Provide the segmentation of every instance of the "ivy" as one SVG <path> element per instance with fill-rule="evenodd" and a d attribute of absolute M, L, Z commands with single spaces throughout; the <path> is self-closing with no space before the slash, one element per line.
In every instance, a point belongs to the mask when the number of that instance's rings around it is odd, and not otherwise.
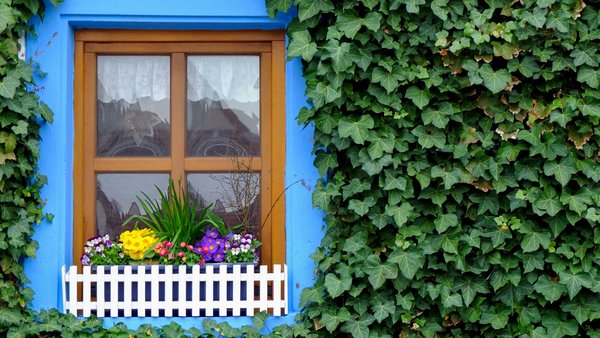
<path fill-rule="evenodd" d="M 600 212 L 599 162 L 600 140 L 600 59 L 598 52 L 600 6 L 594 2 L 568 0 L 526 1 L 385 0 L 337 1 L 294 0 L 300 16 L 289 25 L 289 56 L 302 58 L 310 107 L 299 112 L 298 123 L 315 125 L 315 165 L 323 177 L 312 196 L 314 205 L 325 210 L 326 233 L 314 257 L 317 274 L 316 284 L 302 292 L 303 317 L 294 330 L 321 336 L 337 336 L 349 333 L 355 336 L 518 336 L 529 337 L 598 336 L 600 291 L 598 283 L 600 231 L 596 230 Z M 267 0 L 268 9 L 287 11 L 293 4 Z"/>
<path fill-rule="evenodd" d="M 5 335 L 11 326 L 20 325 L 28 312 L 26 307 L 32 299 L 33 292 L 23 284 L 28 282 L 22 266 L 23 260 L 27 257 L 34 257 L 39 243 L 31 239 L 34 224 L 39 224 L 44 216 L 42 209 L 44 202 L 40 196 L 40 190 L 47 178 L 37 172 L 39 133 L 40 125 L 52 119 L 52 113 L 45 104 L 39 102 L 38 96 L 30 89 L 34 87 L 32 60 L 24 61 L 18 58 L 19 46 L 18 39 L 31 30 L 26 23 L 31 17 L 42 14 L 44 9 L 44 1 L 34 0 L 8 1 L 0 1 L 0 206 L 0 335 Z"/>

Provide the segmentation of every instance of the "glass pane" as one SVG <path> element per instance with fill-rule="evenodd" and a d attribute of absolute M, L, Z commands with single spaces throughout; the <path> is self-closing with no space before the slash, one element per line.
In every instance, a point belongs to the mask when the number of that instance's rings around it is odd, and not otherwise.
<path fill-rule="evenodd" d="M 170 156 L 170 56 L 98 56 L 97 61 L 97 156 Z"/>
<path fill-rule="evenodd" d="M 200 174 L 187 174 L 188 190 L 191 197 L 197 201 L 198 205 L 204 207 L 213 204 L 213 211 L 223 219 L 227 225 L 234 226 L 242 223 L 247 224 L 246 230 L 255 235 L 260 235 L 260 174 L 256 173 L 204 173 Z"/>
<path fill-rule="evenodd" d="M 122 226 L 124 220 L 134 214 L 139 214 L 141 209 L 137 200 L 135 197 L 143 192 L 153 199 L 158 199 L 159 195 L 155 185 L 159 187 L 162 191 L 166 191 L 168 186 L 169 174 L 112 173 L 108 174 L 97 174 L 97 180 L 96 203 L 96 216 L 97 234 L 103 234 L 107 233 L 113 236 L 118 236 L 121 232 L 132 229 L 135 224 L 130 224 Z"/>
<path fill-rule="evenodd" d="M 187 128 L 186 143 L 188 156 L 254 156 L 260 154 L 260 61 L 259 56 L 188 56 L 187 61 L 187 115 L 186 122 Z"/>

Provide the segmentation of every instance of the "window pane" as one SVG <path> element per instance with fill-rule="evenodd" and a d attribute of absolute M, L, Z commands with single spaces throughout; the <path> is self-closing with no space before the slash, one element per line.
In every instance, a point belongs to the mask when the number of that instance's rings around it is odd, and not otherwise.
<path fill-rule="evenodd" d="M 170 56 L 98 56 L 97 61 L 97 156 L 169 156 L 170 150 Z"/>
<path fill-rule="evenodd" d="M 260 63 L 259 56 L 188 56 L 187 61 L 187 116 L 186 120 L 187 130 L 186 140 L 188 156 L 228 156 L 233 155 L 252 156 L 260 154 Z"/>
<path fill-rule="evenodd" d="M 193 199 L 195 199 L 200 206 L 204 207 L 213 204 L 213 211 L 223 219 L 227 225 L 234 226 L 243 223 L 248 224 L 247 231 L 255 235 L 260 235 L 260 174 L 256 173 L 204 173 L 200 174 L 187 174 L 188 190 Z"/>
<path fill-rule="evenodd" d="M 158 199 L 159 195 L 155 185 L 159 187 L 162 191 L 166 191 L 168 186 L 169 174 L 111 173 L 109 174 L 97 174 L 96 206 L 97 234 L 103 234 L 107 233 L 113 236 L 118 236 L 121 232 L 132 229 L 135 224 L 130 224 L 122 227 L 123 221 L 132 215 L 141 213 L 141 209 L 137 200 L 135 197 L 143 192 L 153 199 Z"/>

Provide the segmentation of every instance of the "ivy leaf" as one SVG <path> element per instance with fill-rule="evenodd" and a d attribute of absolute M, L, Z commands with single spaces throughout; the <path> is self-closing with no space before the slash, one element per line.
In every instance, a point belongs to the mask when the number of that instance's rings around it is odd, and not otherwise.
<path fill-rule="evenodd" d="M 474 300 L 477 293 L 487 294 L 489 291 L 485 283 L 480 280 L 474 279 L 465 279 L 457 281 L 457 282 L 453 289 L 455 291 L 460 291 L 465 305 L 468 307 L 472 302 Z"/>
<path fill-rule="evenodd" d="M 574 195 L 569 195 L 568 193 L 564 193 L 560 198 L 560 201 L 564 204 L 569 206 L 569 209 L 575 212 L 579 215 L 581 215 L 588 209 L 588 205 L 590 205 L 593 203 L 591 197 L 588 193 L 581 192 Z"/>
<path fill-rule="evenodd" d="M 437 109 L 433 109 L 429 108 L 425 109 L 421 115 L 421 117 L 425 125 L 431 124 L 438 128 L 442 129 L 445 128 L 449 121 L 449 115 L 452 115 L 453 109 L 451 104 L 445 104 Z"/>
<path fill-rule="evenodd" d="M 393 300 L 384 301 L 380 298 L 376 298 L 375 304 L 372 305 L 372 309 L 373 315 L 377 321 L 377 322 L 381 323 L 385 319 L 392 315 L 396 312 L 396 307 Z"/>
<path fill-rule="evenodd" d="M 592 278 L 587 273 L 575 274 L 565 271 L 559 272 L 559 282 L 567 287 L 568 293 L 571 300 L 579 293 L 582 287 L 590 289 L 592 288 Z"/>
<path fill-rule="evenodd" d="M 444 232 L 449 228 L 458 226 L 458 217 L 454 214 L 445 214 L 440 216 L 434 221 L 435 227 L 439 234 Z"/>
<path fill-rule="evenodd" d="M 524 270 L 524 274 L 535 270 L 543 270 L 544 268 L 544 257 L 542 253 L 540 252 L 534 252 L 536 253 L 532 253 L 524 254 L 522 257 L 522 262 Z"/>
<path fill-rule="evenodd" d="M 363 315 L 357 319 L 352 318 L 348 321 L 342 326 L 342 331 L 350 334 L 356 338 L 369 338 L 370 334 L 369 325 L 375 320 L 373 316 L 367 315 Z"/>
<path fill-rule="evenodd" d="M 3 308 L 5 307 L 1 308 L 0 309 L 0 324 L 4 327 L 18 326 L 23 320 L 24 319 L 23 314 L 21 314 L 17 309 Z"/>
<path fill-rule="evenodd" d="M 412 100 L 412 101 L 419 109 L 423 109 L 429 102 L 432 96 L 431 95 L 427 89 L 421 90 L 415 86 L 411 86 L 406 90 L 405 97 L 406 97 Z"/>
<path fill-rule="evenodd" d="M 489 64 L 483 64 L 479 70 L 479 74 L 483 80 L 484 86 L 489 89 L 492 93 L 496 94 L 505 89 L 512 80 L 511 76 L 506 69 L 502 69 L 498 71 L 494 71 Z"/>
<path fill-rule="evenodd" d="M 11 76 L 17 79 L 22 79 L 27 82 L 31 82 L 32 80 L 32 67 L 26 63 L 20 60 L 17 64 L 16 68 L 9 73 L 9 76 Z"/>
<path fill-rule="evenodd" d="M 39 109 L 40 109 L 40 113 L 43 119 L 47 121 L 48 123 L 52 123 L 53 121 L 53 113 L 49 107 L 43 102 L 40 102 Z"/>
<path fill-rule="evenodd" d="M 6 76 L 0 83 L 0 96 L 10 99 L 12 99 L 16 93 L 16 89 L 20 86 L 20 81 L 12 76 Z"/>
<path fill-rule="evenodd" d="M 573 157 L 569 156 L 570 157 L 563 158 L 560 163 L 552 162 L 546 162 L 543 167 L 544 173 L 547 177 L 553 175 L 559 183 L 563 186 L 567 185 L 571 179 L 571 176 L 577 172 L 575 161 Z"/>
<path fill-rule="evenodd" d="M 431 178 L 442 178 L 444 183 L 444 188 L 449 189 L 455 184 L 460 182 L 461 175 L 459 170 L 455 168 L 450 171 L 446 171 L 438 166 L 431 167 Z"/>
<path fill-rule="evenodd" d="M 316 43 L 311 41 L 310 33 L 306 30 L 302 31 L 294 32 L 291 35 L 291 39 L 290 43 L 288 47 L 288 57 L 294 57 L 301 56 L 303 60 L 310 61 L 313 57 L 317 51 L 317 47 Z"/>
<path fill-rule="evenodd" d="M 408 202 L 404 202 L 399 206 L 394 206 L 386 205 L 385 214 L 389 216 L 392 216 L 397 226 L 400 227 L 406 223 L 413 209 L 412 205 Z"/>
<path fill-rule="evenodd" d="M 559 213 L 562 209 L 562 205 L 556 197 L 556 194 L 553 189 L 550 188 L 541 195 L 538 199 L 534 201 L 534 206 L 539 209 L 546 212 L 535 212 L 540 216 L 546 213 L 551 216 L 554 216 Z"/>
<path fill-rule="evenodd" d="M 16 125 L 11 127 L 11 129 L 15 134 L 20 135 L 26 135 L 28 130 L 28 124 L 26 121 L 20 120 L 19 120 Z"/>
<path fill-rule="evenodd" d="M 372 196 L 368 196 L 364 200 L 360 201 L 362 200 L 353 199 L 349 201 L 349 206 L 348 208 L 356 213 L 360 216 L 363 216 L 367 214 L 370 208 L 376 204 L 376 200 Z"/>
<path fill-rule="evenodd" d="M 363 231 L 361 233 L 353 235 L 353 236 L 347 239 L 343 247 L 343 250 L 347 252 L 356 252 L 366 247 L 366 241 L 367 243 L 366 235 Z"/>
<path fill-rule="evenodd" d="M 299 2 L 298 7 L 298 17 L 301 22 L 310 18 L 322 12 L 326 12 L 333 11 L 334 7 L 330 0 L 304 0 Z"/>
<path fill-rule="evenodd" d="M 561 304 L 561 309 L 566 312 L 572 314 L 580 325 L 582 324 L 590 318 L 590 308 L 589 304 L 583 303 L 579 301 L 575 302 L 568 302 Z"/>
<path fill-rule="evenodd" d="M 396 189 L 401 191 L 405 190 L 407 185 L 407 181 L 404 177 L 400 176 L 394 176 L 390 170 L 385 170 L 385 178 L 384 183 L 383 190 L 387 191 Z"/>
<path fill-rule="evenodd" d="M 367 138 L 369 130 L 374 127 L 374 122 L 373 118 L 369 115 L 362 115 L 357 122 L 348 117 L 341 118 L 338 123 L 338 132 L 341 137 L 351 137 L 355 143 L 362 145 Z"/>
<path fill-rule="evenodd" d="M 508 319 L 511 311 L 507 308 L 499 307 L 501 306 L 497 306 L 488 311 L 483 313 L 482 314 L 480 322 L 483 324 L 490 324 L 494 329 L 499 330 L 505 327 L 508 323 Z M 502 308 L 499 311 L 498 308 Z"/>
<path fill-rule="evenodd" d="M 325 276 L 325 280 L 324 285 L 326 287 L 327 291 L 332 298 L 335 298 L 339 296 L 344 292 L 350 290 L 352 283 L 352 278 L 349 277 L 340 279 L 335 273 L 330 273 Z"/>
<path fill-rule="evenodd" d="M 0 4 L 0 33 L 2 33 L 7 27 L 15 24 L 15 19 L 13 15 L 13 10 L 10 5 L 8 5 L 4 3 Z"/>
<path fill-rule="evenodd" d="M 558 338 L 566 336 L 575 336 L 578 332 L 578 326 L 576 322 L 572 320 L 568 320 L 564 321 L 556 314 L 551 312 L 551 313 L 545 315 L 542 320 L 542 325 L 546 328 L 548 333 L 547 337 Z"/>
<path fill-rule="evenodd" d="M 395 68 L 389 71 L 382 67 L 376 67 L 373 71 L 372 75 L 371 80 L 376 83 L 380 83 L 383 88 L 386 89 L 387 93 L 390 93 L 395 90 L 398 86 L 399 82 L 398 82 L 401 77 L 398 73 L 397 75 Z"/>
<path fill-rule="evenodd" d="M 376 137 L 375 139 L 368 138 L 371 143 L 367 149 L 370 157 L 373 160 L 380 158 L 386 153 L 392 153 L 394 149 L 395 144 L 395 140 L 391 138 Z"/>
<path fill-rule="evenodd" d="M 424 256 L 415 252 L 407 251 L 395 250 L 389 255 L 388 262 L 394 263 L 398 264 L 400 270 L 403 276 L 409 279 L 413 279 L 417 271 L 423 267 L 424 261 Z"/>
<path fill-rule="evenodd" d="M 406 12 L 411 13 L 418 14 L 420 5 L 422 5 L 426 4 L 425 0 L 393 0 L 390 5 L 390 10 L 396 9 L 399 8 L 400 4 L 404 4 L 406 7 Z"/>
<path fill-rule="evenodd" d="M 323 312 L 320 322 L 326 327 L 329 332 L 333 332 L 339 325 L 341 323 L 343 323 L 351 319 L 352 317 L 350 313 L 346 308 L 342 307 L 336 314 L 335 309 L 331 309 Z"/>
<path fill-rule="evenodd" d="M 595 89 L 599 87 L 600 83 L 600 70 L 595 69 L 585 66 L 578 69 L 577 77 L 577 81 L 581 83 L 585 83 L 591 87 Z"/>
<path fill-rule="evenodd" d="M 456 307 L 458 308 L 462 307 L 463 303 L 462 302 L 461 295 L 459 294 L 454 294 L 448 296 L 443 299 L 443 306 L 446 308 Z"/>
<path fill-rule="evenodd" d="M 542 294 L 546 300 L 552 303 L 557 300 L 561 297 L 563 293 L 567 292 L 567 288 L 563 285 L 555 281 L 551 280 L 548 276 L 543 275 L 538 278 L 538 281 L 534 285 L 534 290 Z"/>
<path fill-rule="evenodd" d="M 444 147 L 446 142 L 446 138 L 444 133 L 438 129 L 431 130 L 431 133 L 428 133 L 426 128 L 422 125 L 420 125 L 411 131 L 412 134 L 418 137 L 417 142 L 423 147 L 428 149 L 433 147 L 442 148 Z"/>
<path fill-rule="evenodd" d="M 266 0 L 267 11 L 268 15 L 272 18 L 274 18 L 277 11 L 286 11 L 292 6 L 293 0 L 268 0 L 267 2 Z M 57 4 L 55 4 L 56 8 Z M 52 0 L 55 1 L 57 0 Z"/>
<path fill-rule="evenodd" d="M 349 13 L 343 13 L 338 16 L 336 23 L 337 28 L 348 38 L 353 39 L 358 32 L 362 26 L 366 26 L 369 30 L 373 31 L 377 31 L 379 29 L 382 16 L 379 12 L 371 12 L 366 15 L 364 19 L 360 18 L 353 14 Z"/>
<path fill-rule="evenodd" d="M 538 7 L 535 7 L 532 12 L 526 11 L 524 11 L 522 18 L 522 20 L 532 25 L 537 28 L 542 28 L 544 25 L 546 21 L 547 13 L 547 9 L 542 9 Z"/>
<path fill-rule="evenodd" d="M 371 284 L 375 290 L 380 288 L 384 284 L 387 279 L 393 279 L 397 278 L 398 272 L 398 268 L 396 265 L 388 263 L 381 263 L 379 256 L 375 255 L 370 255 L 365 261 L 363 267 L 363 271 L 368 275 L 368 279 Z"/>
<path fill-rule="evenodd" d="M 352 66 L 353 62 L 352 63 L 353 58 L 350 52 L 351 44 L 346 42 L 342 42 L 341 45 L 338 40 L 332 39 L 327 42 L 323 47 L 328 53 L 324 53 L 324 57 L 332 59 L 332 65 L 335 72 L 339 73 L 345 71 Z M 321 1 L 319 0 L 313 0 L 316 1 Z"/>
<path fill-rule="evenodd" d="M 584 50 L 576 48 L 570 55 L 573 59 L 573 64 L 577 67 L 581 66 L 581 65 L 585 64 L 592 67 L 597 67 L 598 63 L 594 59 L 598 49 L 599 48 L 593 47 Z"/>
<path fill-rule="evenodd" d="M 352 14 L 348 13 L 341 13 L 337 18 L 336 25 L 339 30 L 344 33 L 345 36 L 351 39 L 353 39 L 356 34 L 362 26 L 363 20 Z"/>
<path fill-rule="evenodd" d="M 550 233 L 534 232 L 528 232 L 525 236 L 521 242 L 521 247 L 523 250 L 523 252 L 533 252 L 537 250 L 541 245 L 545 249 L 549 248 L 550 242 Z"/>

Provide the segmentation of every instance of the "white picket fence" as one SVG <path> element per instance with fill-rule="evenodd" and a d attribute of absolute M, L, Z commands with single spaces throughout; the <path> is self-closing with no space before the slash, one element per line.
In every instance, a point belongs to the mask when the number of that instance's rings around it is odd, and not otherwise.
<path fill-rule="evenodd" d="M 62 267 L 63 308 L 65 313 L 71 313 L 78 316 L 88 317 L 93 314 L 99 317 L 177 317 L 192 316 L 196 317 L 223 316 L 251 316 L 260 311 L 268 311 L 271 315 L 279 316 L 288 314 L 288 300 L 287 265 L 272 265 L 272 272 L 268 271 L 269 266 L 239 265 L 215 265 L 209 264 L 203 267 L 197 266 L 144 265 L 134 266 L 100 266 L 96 267 L 84 266 L 82 270 L 76 266 Z"/>

